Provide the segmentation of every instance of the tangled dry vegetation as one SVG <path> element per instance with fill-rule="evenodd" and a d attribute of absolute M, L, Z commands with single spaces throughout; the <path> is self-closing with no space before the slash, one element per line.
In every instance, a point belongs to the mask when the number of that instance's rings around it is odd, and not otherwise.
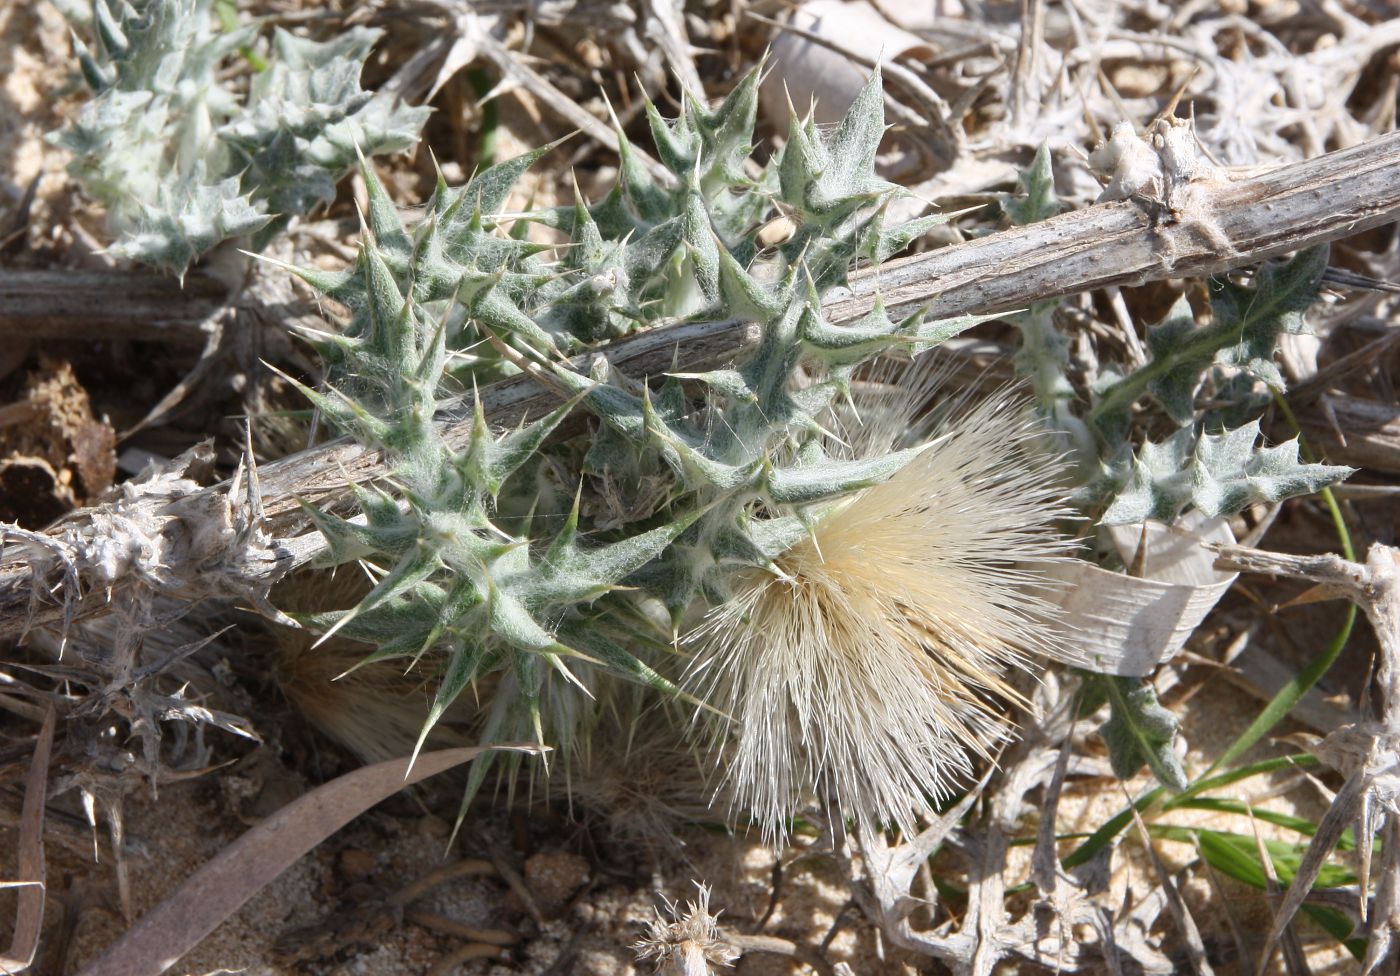
<path fill-rule="evenodd" d="M 1400 505 L 1400 134 L 1400 16 L 1386 0 L 900 0 L 211 2 L 181 45 L 203 80 L 170 96 L 200 104 L 199 166 L 169 166 L 136 85 L 155 84 L 119 4 L 37 0 L 0 8 L 0 767 L 0 971 L 46 973 L 686 973 L 1394 973 L 1400 965 Z M 480 563 L 487 598 L 454 589 Z M 875 359 L 929 349 L 915 367 Z"/>

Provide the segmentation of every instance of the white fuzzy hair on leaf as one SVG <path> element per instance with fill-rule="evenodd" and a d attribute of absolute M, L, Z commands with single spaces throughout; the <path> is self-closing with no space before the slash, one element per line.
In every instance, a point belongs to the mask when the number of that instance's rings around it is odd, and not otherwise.
<path fill-rule="evenodd" d="M 972 406 L 961 397 L 941 420 L 922 413 L 940 376 L 920 363 L 878 371 L 852 393 L 855 419 L 831 418 L 851 456 L 886 454 L 912 433 L 925 448 L 893 476 L 818 513 L 809 536 L 777 556 L 773 570 L 751 569 L 737 575 L 733 600 L 713 610 L 691 639 L 698 649 L 687 679 L 693 689 L 732 719 L 711 725 L 717 741 L 728 742 L 726 780 L 736 806 L 754 818 L 768 842 L 784 841 L 790 820 L 814 794 L 868 827 L 892 822 L 907 829 L 972 772 L 972 753 L 986 757 L 1006 737 L 1007 721 L 988 697 L 1019 698 L 1004 679 L 1006 666 L 1026 666 L 1025 652 L 1054 652 L 1053 610 L 1028 592 L 1048 563 L 1065 558 L 1070 545 L 1055 528 L 1064 511 L 1061 467 L 1032 443 L 1043 432 L 1022 398 L 1005 389 Z"/>

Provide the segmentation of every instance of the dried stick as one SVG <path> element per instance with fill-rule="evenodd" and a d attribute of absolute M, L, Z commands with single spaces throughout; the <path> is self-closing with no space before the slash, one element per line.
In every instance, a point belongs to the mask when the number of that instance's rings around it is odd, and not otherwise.
<path fill-rule="evenodd" d="M 877 289 L 893 313 L 928 305 L 933 316 L 1008 311 L 1039 301 L 1112 285 L 1133 285 L 1171 277 L 1208 275 L 1271 256 L 1344 237 L 1400 218 L 1400 133 L 1393 133 L 1348 149 L 1279 168 L 1257 178 L 1202 187 L 1201 206 L 1236 253 L 1231 254 L 1188 224 L 1175 224 L 1151 207 L 1128 201 L 1097 205 L 1038 223 L 897 261 L 853 277 L 853 296 L 829 304 L 828 312 L 837 323 L 863 315 Z M 0 271 L 0 335 L 21 334 L 28 338 L 149 338 L 203 327 L 224 287 L 196 275 L 189 276 L 183 293 L 170 278 L 122 272 Z M 743 349 L 738 333 L 731 338 L 734 353 Z M 622 357 L 635 337 L 617 344 Z"/>
<path fill-rule="evenodd" d="M 227 303 L 230 289 L 224 284 L 203 274 L 188 274 L 183 287 L 172 277 L 137 271 L 0 270 L 0 336 L 12 339 L 95 339 L 174 340 L 201 345 L 205 340 L 206 325 Z"/>
<path fill-rule="evenodd" d="M 1209 235 L 1193 223 L 1177 224 L 1171 214 L 1150 202 L 1126 201 L 1104 204 L 894 262 L 854 277 L 851 294 L 828 301 L 825 312 L 835 324 L 851 322 L 870 310 L 877 292 L 895 317 L 924 307 L 932 318 L 1022 309 L 1030 303 L 1112 285 L 1131 285 L 1172 277 L 1206 275 L 1303 247 L 1344 237 L 1400 218 L 1400 132 L 1324 157 L 1282 167 L 1254 180 L 1208 184 L 1198 189 L 1196 215 L 1212 222 Z M 345 497 L 347 481 L 366 481 L 386 474 L 379 456 L 345 438 L 267 465 L 260 471 L 266 507 L 265 530 L 275 541 L 275 551 L 242 563 L 259 576 L 241 582 L 266 582 L 311 559 L 324 548 L 319 535 L 301 535 L 310 524 L 295 502 L 298 496 L 327 506 Z M 692 370 L 733 359 L 757 342 L 758 328 L 751 322 L 730 320 L 659 327 L 618 341 L 600 352 L 623 374 L 650 378 L 672 369 Z M 0 637 L 62 618 L 62 607 L 30 605 L 35 583 L 25 554 L 7 549 L 0 557 Z M 482 390 L 483 407 L 494 424 L 511 425 L 556 406 L 556 398 L 521 376 Z M 32 299 L 13 308 L 0 304 L 0 330 L 21 329 L 31 336 L 57 322 L 73 322 L 37 307 Z M 471 436 L 472 410 L 470 400 L 445 406 L 437 419 L 449 444 L 462 448 Z M 103 299 L 134 321 L 119 291 Z M 99 593 L 67 611 L 76 616 L 101 603 Z M 0 275 L 0 302 L 7 293 Z M 586 356 L 575 363 L 586 370 Z"/>

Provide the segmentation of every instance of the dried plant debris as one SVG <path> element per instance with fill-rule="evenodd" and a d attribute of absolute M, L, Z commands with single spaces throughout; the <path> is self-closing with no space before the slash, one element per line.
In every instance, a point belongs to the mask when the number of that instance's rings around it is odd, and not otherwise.
<path fill-rule="evenodd" d="M 710 913 L 710 888 L 697 883 L 698 897 L 681 908 L 677 903 L 666 902 L 664 915 L 660 908 L 646 936 L 635 945 L 639 959 L 652 961 L 656 973 L 668 976 L 711 976 L 717 969 L 729 969 L 741 954 L 726 940 L 716 917 Z"/>
<path fill-rule="evenodd" d="M 29 621 L 37 628 L 27 636 L 47 657 L 25 667 L 53 701 L 63 701 L 69 767 L 54 791 L 80 790 L 95 828 L 96 809 L 104 809 L 112 831 L 122 907 L 130 911 L 122 854 L 122 806 L 127 792 L 144 786 L 155 792 L 161 782 L 207 771 L 215 759 L 203 732 L 212 727 L 254 742 L 259 737 L 248 719 L 216 705 L 225 695 L 206 667 L 191 667 L 191 659 L 219 636 L 208 627 L 189 627 L 181 620 L 206 597 L 262 601 L 261 588 L 246 576 L 248 569 L 277 559 L 243 499 L 240 511 L 226 497 L 202 494 L 200 481 L 211 469 L 212 450 L 205 444 L 163 468 L 153 467 L 140 477 L 111 489 L 101 502 L 67 518 L 49 535 L 6 526 L 4 545 L 27 552 L 33 575 Z M 160 498 L 166 515 L 153 526 L 141 513 L 152 498 Z M 79 609 L 94 603 L 105 606 L 105 615 L 76 621 Z M 43 629 L 40 622 L 50 617 L 54 626 Z"/>
<path fill-rule="evenodd" d="M 484 751 L 479 748 L 462 748 L 425 754 L 415 768 L 404 759 L 362 768 L 321 786 L 287 805 L 238 839 L 184 882 L 179 890 L 158 905 L 99 958 L 80 970 L 82 976 L 106 976 L 113 973 L 158 975 L 169 966 L 173 958 L 184 954 L 309 850 L 371 806 L 415 782 L 474 759 Z"/>
<path fill-rule="evenodd" d="M 50 707 L 45 713 L 41 730 L 36 738 L 27 778 L 21 816 L 16 864 L 21 876 L 18 880 L 0 882 L 0 888 L 19 888 L 10 944 L 0 958 L 0 969 L 12 973 L 22 972 L 33 963 L 40 941 L 44 914 L 47 867 L 44 839 L 44 812 L 51 753 L 55 728 L 55 711 Z"/>
<path fill-rule="evenodd" d="M 1306 558 L 1259 551 L 1241 547 L 1221 547 L 1222 562 L 1242 571 L 1285 575 L 1313 582 L 1310 599 L 1348 599 L 1357 603 L 1372 624 L 1380 648 L 1376 665 L 1380 692 L 1375 703 L 1376 717 L 1335 730 L 1314 748 L 1317 755 L 1348 778 L 1335 797 L 1303 859 L 1299 863 L 1288 894 L 1275 919 L 1262 957 L 1265 964 L 1323 870 L 1330 852 L 1342 841 L 1342 829 L 1354 821 L 1354 837 L 1382 838 L 1374 901 L 1369 900 L 1375 850 L 1366 842 L 1357 853 L 1359 915 L 1369 939 L 1365 955 L 1365 973 L 1393 970 L 1400 953 L 1394 939 L 1400 914 L 1400 854 L 1393 843 L 1400 820 L 1396 775 L 1400 722 L 1400 550 L 1377 543 L 1371 547 L 1363 564 L 1331 556 Z"/>
<path fill-rule="evenodd" d="M 45 604 L 62 606 L 64 619 L 71 619 L 81 602 L 112 589 L 117 580 L 137 579 L 140 585 L 114 591 L 134 606 L 158 598 L 196 600 L 212 596 L 241 597 L 260 604 L 269 566 L 275 567 L 280 557 L 263 533 L 254 478 L 236 477 L 227 495 L 202 492 L 213 465 L 212 445 L 205 442 L 166 464 L 151 463 L 141 476 L 113 487 L 93 505 L 68 517 L 47 535 L 7 528 L 6 543 L 28 549 L 34 573 L 34 610 Z M 149 501 L 159 499 L 159 514 L 152 518 Z"/>
<path fill-rule="evenodd" d="M 0 410 L 0 520 L 33 529 L 43 528 L 58 517 L 102 495 L 111 484 L 116 472 L 115 433 L 108 422 L 93 415 L 89 396 L 67 361 L 41 357 L 38 367 L 28 375 L 19 398 Z"/>
<path fill-rule="evenodd" d="M 1393 95 L 1373 79 L 1387 76 L 1386 57 L 1400 38 L 1400 25 L 1386 13 L 1356 5 L 1330 4 L 1298 10 L 1271 3 L 1180 7 L 1154 3 L 1042 3 L 910 4 L 884 0 L 873 5 L 889 24 L 886 33 L 911 32 L 937 51 L 935 58 L 915 57 L 900 62 L 942 101 L 958 155 L 946 172 L 932 176 L 918 188 L 927 195 L 980 192 L 1008 179 L 1027 153 L 1046 141 L 1069 163 L 1068 146 L 1087 151 L 1122 123 L 1141 131 L 1177 98 L 1190 107 L 1205 155 L 1223 167 L 1247 167 L 1315 156 L 1328 149 L 1358 144 L 1394 118 Z M 1076 200 L 1089 201 L 1099 191 L 1081 168 L 1061 177 Z M 866 37 L 879 31 L 866 29 L 858 40 L 834 35 L 826 43 L 858 60 Z M 905 97 L 906 112 L 923 106 Z M 903 45 L 892 41 L 887 58 Z"/>

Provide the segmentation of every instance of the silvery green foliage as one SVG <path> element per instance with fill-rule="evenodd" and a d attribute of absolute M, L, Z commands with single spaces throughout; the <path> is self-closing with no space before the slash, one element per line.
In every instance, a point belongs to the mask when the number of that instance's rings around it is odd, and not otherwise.
<path fill-rule="evenodd" d="M 1041 143 L 1030 166 L 1019 175 L 1019 194 L 1004 194 L 1000 203 L 1015 226 L 1022 226 L 1048 219 L 1061 211 L 1062 207 L 1055 191 L 1053 172 L 1048 143 Z"/>
<path fill-rule="evenodd" d="M 1088 513 L 1106 524 L 1126 524 L 1151 519 L 1169 522 L 1192 506 L 1210 515 L 1232 515 L 1253 504 L 1314 492 L 1351 474 L 1351 468 L 1301 463 L 1296 440 L 1272 447 L 1261 445 L 1258 420 L 1267 397 L 1256 396 L 1256 386 L 1282 393 L 1285 383 L 1273 360 L 1280 335 L 1307 332 L 1304 313 L 1315 299 L 1327 261 L 1326 246 L 1306 250 L 1288 261 L 1262 265 L 1248 286 L 1224 279 L 1210 281 L 1211 317 L 1208 325 L 1198 327 L 1193 309 L 1183 296 L 1147 335 L 1148 361 L 1126 375 L 1104 366 L 1087 409 L 1077 403 L 1067 376 L 1067 341 L 1052 324 L 1053 305 L 1038 305 L 1017 319 L 1023 338 L 1016 359 L 1018 371 L 1030 377 L 1042 413 L 1052 427 L 1070 434 L 1085 481 L 1078 494 Z M 1023 197 L 1003 203 L 1009 215 L 1018 223 L 1046 219 L 1057 211 L 1048 152 L 1043 147 L 1022 179 Z M 1134 404 L 1150 396 L 1178 428 L 1164 439 L 1135 448 L 1130 438 Z M 1208 382 L 1237 401 L 1233 408 L 1207 410 L 1197 407 L 1197 395 Z"/>
<path fill-rule="evenodd" d="M 1212 516 L 1234 514 L 1253 504 L 1313 493 L 1350 475 L 1351 468 L 1301 462 L 1296 439 L 1271 447 L 1260 443 L 1259 414 L 1240 424 L 1239 410 L 1201 411 L 1195 405 L 1196 394 L 1209 379 L 1249 404 L 1253 401 L 1246 386 L 1261 384 L 1269 391 L 1283 392 L 1284 381 L 1272 359 L 1280 335 L 1307 331 L 1303 313 L 1315 299 L 1327 258 L 1326 246 L 1305 250 L 1286 262 L 1262 266 L 1249 286 L 1223 280 L 1211 283 L 1211 322 L 1199 328 L 1187 301 L 1181 298 L 1163 321 L 1147 333 L 1150 361 L 1128 376 L 1114 378 L 1102 387 L 1088 418 L 1104 444 L 1102 476 L 1094 491 L 1107 502 L 1102 520 L 1107 524 L 1124 524 L 1149 519 L 1169 522 L 1190 506 Z M 1146 442 L 1135 450 L 1127 441 L 1131 405 L 1144 394 L 1152 396 L 1179 428 L 1159 442 Z"/>
<path fill-rule="evenodd" d="M 115 255 L 182 274 L 194 260 L 228 238 L 254 234 L 259 247 L 293 217 L 333 199 L 335 182 L 355 164 L 357 146 L 367 155 L 405 149 L 414 143 L 429 110 L 395 105 L 360 89 L 360 72 L 379 31 L 356 27 L 323 44 L 275 29 L 266 66 L 253 75 L 242 97 L 223 73 L 229 57 L 257 40 L 257 25 L 217 31 L 209 0 L 92 0 L 92 47 L 75 38 L 83 75 L 94 94 L 72 125 L 54 138 L 74 155 L 70 168 L 89 194 L 106 206 Z"/>
<path fill-rule="evenodd" d="M 1284 381 L 1272 359 L 1281 334 L 1307 332 L 1303 314 L 1315 299 L 1328 255 L 1325 246 L 1300 253 L 1290 261 L 1262 266 L 1249 286 L 1213 279 L 1210 324 L 1198 326 L 1194 310 L 1184 296 L 1146 336 L 1149 360 L 1126 376 L 1107 367 L 1086 409 L 1068 378 L 1068 342 L 1052 322 L 1056 303 L 1039 303 L 1015 319 L 1023 339 L 1016 357 L 1017 371 L 1030 378 L 1041 415 L 1076 457 L 1075 469 L 1082 482 L 1077 496 L 1086 514 L 1108 525 L 1154 520 L 1170 523 L 1191 507 L 1211 516 L 1232 515 L 1254 504 L 1312 493 L 1351 474 L 1350 468 L 1302 463 L 1296 439 L 1274 446 L 1261 445 L 1259 421 L 1270 391 L 1283 391 Z M 1186 783 L 1180 762 L 1172 748 L 1179 722 L 1158 703 L 1149 682 L 1086 673 L 1086 698 L 1094 709 L 1108 700 L 1111 716 L 1102 729 L 1114 769 L 1126 779 L 1147 763 L 1162 783 L 1179 788 Z M 1047 219 L 1058 210 L 1048 152 L 1043 146 L 1022 178 L 1023 197 L 1003 203 L 1007 212 L 1017 224 Z M 1173 434 L 1135 446 L 1131 439 L 1134 405 L 1149 396 L 1177 427 Z M 1201 409 L 1196 396 L 1210 382 L 1216 399 L 1236 402 L 1223 408 Z"/>
<path fill-rule="evenodd" d="M 624 136 L 617 185 L 602 201 L 527 215 L 568 235 L 568 245 L 548 249 L 503 232 L 498 216 L 511 186 L 550 146 L 493 167 L 456 190 L 441 184 L 420 221 L 406 228 L 368 167 L 369 224 L 357 266 L 346 273 L 296 272 L 353 311 L 344 334 L 318 340 L 328 364 L 328 390 L 307 393 L 329 420 L 393 459 L 391 486 L 358 490 L 365 525 L 312 509 L 336 564 L 359 558 L 376 568 L 380 582 L 356 608 L 312 622 L 376 646 L 375 658 L 420 658 L 439 678 L 429 727 L 466 688 L 487 679 L 495 683 L 480 735 L 485 742 L 532 738 L 571 749 L 587 729 L 607 677 L 621 677 L 674 695 L 671 632 L 692 604 L 724 600 L 733 570 L 764 564 L 800 535 L 811 507 L 886 478 L 910 458 L 909 451 L 862 461 L 829 457 L 818 417 L 844 389 L 856 365 L 886 350 L 932 343 L 973 322 L 892 321 L 879 306 L 861 322 L 838 326 L 822 317 L 821 298 L 859 257 L 881 260 L 931 221 L 889 228 L 883 210 L 895 189 L 874 176 L 872 159 L 883 130 L 882 90 L 876 74 L 836 131 L 822 135 L 811 122 L 794 118 L 786 149 L 755 177 L 746 169 L 756 108 L 757 76 L 750 73 L 717 109 L 688 100 L 681 118 L 667 121 L 648 105 L 653 139 L 675 181 L 663 186 L 638 165 Z M 748 319 L 762 326 L 760 348 L 737 368 L 669 379 L 656 389 L 600 370 L 583 376 L 561 358 L 674 315 Z M 472 441 L 461 449 L 447 444 L 430 421 L 442 396 L 514 371 L 523 356 L 570 397 L 551 414 L 506 434 L 492 431 L 478 411 Z M 761 250 L 755 230 L 780 213 L 794 218 L 798 231 L 777 249 Z M 592 418 L 587 438 L 547 440 L 569 413 Z"/>
<path fill-rule="evenodd" d="M 1191 506 L 1209 516 L 1230 515 L 1254 504 L 1314 492 L 1351 474 L 1350 468 L 1299 462 L 1297 439 L 1272 447 L 1259 446 L 1259 422 L 1254 420 L 1241 427 L 1216 435 L 1202 432 L 1192 425 L 1181 428 L 1161 443 L 1146 442 L 1130 459 L 1131 470 L 1123 479 L 1102 519 L 1107 524 L 1129 524 L 1149 519 L 1169 523 Z"/>
<path fill-rule="evenodd" d="M 1121 780 L 1131 779 L 1146 764 L 1161 782 L 1176 789 L 1184 789 L 1188 783 L 1183 763 L 1172 747 L 1180 725 L 1179 719 L 1159 703 L 1153 684 L 1143 680 L 1112 675 L 1087 674 L 1079 714 L 1089 716 L 1106 702 L 1110 705 L 1110 717 L 1099 729 L 1109 749 L 1111 767 Z"/>

